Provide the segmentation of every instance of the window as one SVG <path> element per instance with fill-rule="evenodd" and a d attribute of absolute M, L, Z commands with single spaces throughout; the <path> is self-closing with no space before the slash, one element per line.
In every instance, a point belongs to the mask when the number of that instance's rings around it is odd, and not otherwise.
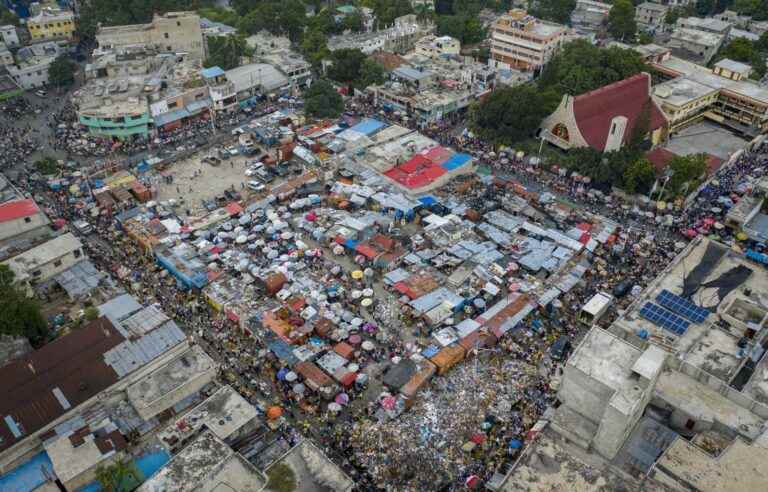
<path fill-rule="evenodd" d="M 169 39 L 169 33 L 164 33 L 164 37 L 165 39 Z"/>
<path fill-rule="evenodd" d="M 179 28 L 181 26 L 181 22 L 180 21 L 176 21 L 178 22 L 176 23 Z"/>
<path fill-rule="evenodd" d="M 32 274 L 34 277 L 38 277 L 41 276 L 41 271 L 39 270 L 35 270 L 37 271 L 32 272 Z"/>
<path fill-rule="evenodd" d="M 60 267 L 62 264 L 61 260 L 58 260 L 54 261 L 53 265 L 55 266 L 53 267 Z"/>
<path fill-rule="evenodd" d="M 73 252 L 73 256 L 76 258 L 80 258 L 81 254 L 81 251 L 78 249 Z"/>
<path fill-rule="evenodd" d="M 25 217 L 24 220 L 25 223 L 31 223 L 31 217 Z"/>
<path fill-rule="evenodd" d="M 616 130 L 616 125 L 614 122 L 611 127 L 610 135 L 614 135 Z"/>

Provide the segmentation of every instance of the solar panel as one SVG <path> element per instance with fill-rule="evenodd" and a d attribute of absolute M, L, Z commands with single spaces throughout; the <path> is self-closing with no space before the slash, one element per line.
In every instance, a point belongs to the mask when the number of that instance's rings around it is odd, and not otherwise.
<path fill-rule="evenodd" d="M 656 298 L 657 303 L 667 309 L 695 323 L 700 323 L 704 321 L 710 313 L 707 309 L 698 306 L 690 301 L 668 291 L 665 288 Z"/>
<path fill-rule="evenodd" d="M 640 310 L 640 315 L 651 322 L 680 336 L 684 334 L 690 325 L 690 322 L 659 306 L 648 301 Z"/>

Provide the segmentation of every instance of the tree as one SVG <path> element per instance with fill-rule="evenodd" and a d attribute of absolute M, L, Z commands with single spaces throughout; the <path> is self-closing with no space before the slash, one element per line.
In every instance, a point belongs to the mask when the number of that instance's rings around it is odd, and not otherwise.
<path fill-rule="evenodd" d="M 306 25 L 306 11 L 304 3 L 300 0 L 289 0 L 286 2 L 282 1 L 278 3 L 280 14 L 278 20 L 281 31 L 287 35 L 291 41 L 298 42 L 303 32 Z"/>
<path fill-rule="evenodd" d="M 633 41 L 636 33 L 637 27 L 635 19 L 635 10 L 631 0 L 616 0 L 610 10 L 608 20 L 608 30 L 613 37 L 622 41 Z"/>
<path fill-rule="evenodd" d="M 341 114 L 344 108 L 344 103 L 342 97 L 336 90 L 331 83 L 326 80 L 321 79 L 312 84 L 305 94 L 305 112 L 309 115 L 316 118 L 336 118 Z"/>
<path fill-rule="evenodd" d="M 20 22 L 19 17 L 12 11 L 5 7 L 0 7 L 0 25 L 8 25 L 19 26 Z"/>
<path fill-rule="evenodd" d="M 373 9 L 379 27 L 391 26 L 396 18 L 413 13 L 413 9 L 410 0 L 363 0 L 360 5 Z"/>
<path fill-rule="evenodd" d="M 485 30 L 480 22 L 473 16 L 462 14 L 463 15 L 443 16 L 438 17 L 437 22 L 437 33 L 442 36 L 445 35 L 453 37 L 457 39 L 463 44 L 475 44 L 485 40 Z"/>
<path fill-rule="evenodd" d="M 76 65 L 68 56 L 60 55 L 48 67 L 49 82 L 57 87 L 67 86 L 73 83 L 76 69 Z"/>
<path fill-rule="evenodd" d="M 330 54 L 330 58 L 332 65 L 328 68 L 327 73 L 328 77 L 335 81 L 346 84 L 352 84 L 360 75 L 361 67 L 367 56 L 358 49 L 345 48 L 334 51 Z"/>
<path fill-rule="evenodd" d="M 757 49 L 761 42 L 762 38 L 755 43 L 745 38 L 736 38 L 720 50 L 715 60 L 719 60 L 726 58 L 750 64 L 753 70 L 752 76 L 759 79 L 766 73 L 765 52 Z"/>
<path fill-rule="evenodd" d="M 540 0 L 538 3 L 538 7 L 531 12 L 536 16 L 542 19 L 562 24 L 569 24 L 571 15 L 576 6 L 576 0 Z"/>
<path fill-rule="evenodd" d="M 696 154 L 685 156 L 675 156 L 670 162 L 669 167 L 672 175 L 667 185 L 667 190 L 674 195 L 691 191 L 697 186 L 699 180 L 704 174 L 707 168 L 707 158 L 705 154 Z M 683 187 L 688 183 L 687 190 Z"/>
<path fill-rule="evenodd" d="M 558 102 L 557 97 L 550 91 L 541 91 L 532 83 L 515 87 L 498 89 L 490 94 L 485 100 L 473 107 L 470 116 L 470 127 L 483 138 L 496 144 L 510 145 L 531 137 L 539 126 L 542 120 L 556 108 Z"/>
<path fill-rule="evenodd" d="M 34 299 L 27 297 L 26 292 L 15 284 L 15 273 L 6 265 L 0 264 L 0 334 L 4 334 L 27 337 L 33 345 L 38 346 L 42 344 L 49 334 L 49 326 L 42 313 L 40 304 Z"/>
<path fill-rule="evenodd" d="M 349 15 L 345 16 L 342 22 L 342 26 L 343 30 L 347 31 L 355 32 L 359 32 L 363 30 L 363 17 L 358 11 Z"/>
<path fill-rule="evenodd" d="M 87 321 L 92 321 L 98 318 L 100 314 L 99 310 L 97 307 L 93 306 L 89 306 L 85 308 L 83 313 L 84 317 Z"/>
<path fill-rule="evenodd" d="M 95 22 L 108 26 L 130 24 L 145 23 L 151 21 L 153 14 L 161 14 L 172 11 L 193 10 L 213 6 L 215 0 L 84 0 L 80 3 L 81 15 L 93 16 Z"/>
<path fill-rule="evenodd" d="M 126 481 L 132 479 L 132 470 L 130 464 L 123 460 L 118 460 L 108 466 L 98 466 L 95 472 L 96 478 L 104 492 L 117 492 L 122 489 L 121 485 Z"/>
<path fill-rule="evenodd" d="M 762 21 L 768 19 L 768 2 L 761 0 L 736 0 L 733 4 L 733 10 L 736 10 L 740 14 L 751 16 L 753 21 Z"/>
<path fill-rule="evenodd" d="M 360 89 L 364 89 L 369 86 L 382 84 L 384 81 L 384 67 L 373 59 L 366 58 L 361 65 L 357 79 L 353 83 L 354 87 Z"/>
<path fill-rule="evenodd" d="M 248 53 L 248 48 L 244 37 L 240 35 L 233 35 L 229 36 L 217 36 L 208 38 L 208 57 L 203 64 L 207 67 L 217 66 L 224 70 L 228 70 L 237 67 L 241 65 L 241 58 Z"/>
<path fill-rule="evenodd" d="M 49 157 L 44 157 L 34 162 L 34 166 L 37 171 L 42 174 L 48 176 L 56 174 L 59 170 L 58 165 L 56 159 Z"/>
<path fill-rule="evenodd" d="M 246 34 L 255 34 L 263 30 L 266 30 L 275 35 L 281 33 L 280 18 L 280 8 L 278 4 L 271 2 L 263 2 L 258 7 L 244 15 L 237 24 L 237 29 Z"/>
<path fill-rule="evenodd" d="M 220 7 L 209 7 L 207 8 L 202 8 L 197 11 L 199 15 L 215 22 L 219 22 L 230 26 L 235 27 L 239 21 L 240 17 L 237 13 L 231 10 Z"/>
<path fill-rule="evenodd" d="M 649 192 L 656 178 L 655 174 L 655 170 L 651 162 L 646 159 L 639 159 L 627 167 L 624 173 L 623 180 L 623 189 L 630 194 L 639 193 L 645 194 Z"/>
<path fill-rule="evenodd" d="M 585 40 L 578 40 L 567 44 L 545 67 L 539 79 L 539 86 L 544 89 L 553 89 L 562 96 L 564 94 L 578 95 L 624 79 L 647 69 L 643 60 L 639 54 L 633 50 L 615 47 L 607 48 L 601 48 L 593 45 Z"/>
<path fill-rule="evenodd" d="M 313 67 L 316 71 L 320 68 L 322 60 L 329 56 L 330 52 L 327 47 L 327 39 L 324 33 L 318 30 L 309 30 L 304 36 L 300 45 L 300 51 L 306 59 Z"/>

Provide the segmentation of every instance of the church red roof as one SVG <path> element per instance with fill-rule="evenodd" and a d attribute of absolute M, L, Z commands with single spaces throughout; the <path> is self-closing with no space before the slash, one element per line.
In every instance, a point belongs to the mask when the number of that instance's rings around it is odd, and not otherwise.
<path fill-rule="evenodd" d="M 644 72 L 628 78 L 589 92 L 576 96 L 573 103 L 573 113 L 580 132 L 588 144 L 597 150 L 604 151 L 612 120 L 618 116 L 625 116 L 628 121 L 623 137 L 624 144 L 629 139 L 644 105 L 649 99 L 650 76 Z M 666 117 L 651 99 L 651 110 L 649 131 L 653 131 L 663 126 L 666 122 Z"/>

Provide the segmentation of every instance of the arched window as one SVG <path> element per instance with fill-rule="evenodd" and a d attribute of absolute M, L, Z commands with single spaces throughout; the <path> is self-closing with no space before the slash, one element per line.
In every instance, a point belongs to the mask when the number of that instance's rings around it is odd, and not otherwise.
<path fill-rule="evenodd" d="M 569 133 L 567 128 L 563 123 L 559 123 L 553 128 L 552 132 L 554 135 L 566 141 L 569 141 Z"/>

